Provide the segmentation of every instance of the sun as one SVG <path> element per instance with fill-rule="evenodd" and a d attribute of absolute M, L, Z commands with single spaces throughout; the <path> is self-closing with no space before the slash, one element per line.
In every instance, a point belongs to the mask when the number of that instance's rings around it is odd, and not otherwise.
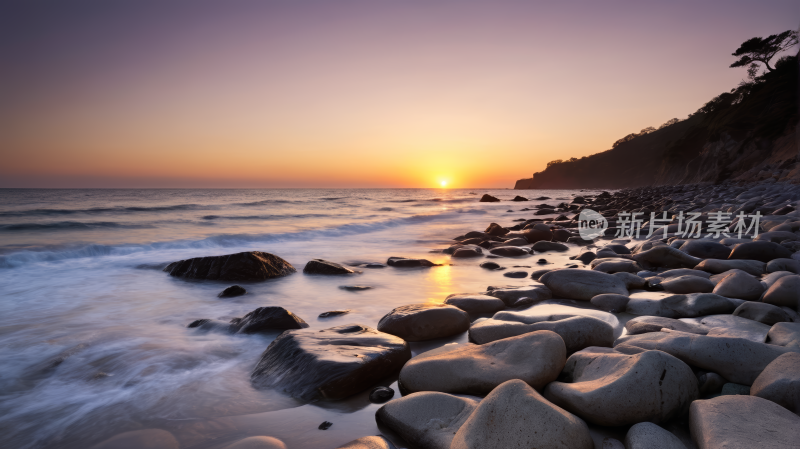
<path fill-rule="evenodd" d="M 444 188 L 447 186 L 447 182 L 446 180 L 442 180 L 440 183 L 441 187 Z"/>

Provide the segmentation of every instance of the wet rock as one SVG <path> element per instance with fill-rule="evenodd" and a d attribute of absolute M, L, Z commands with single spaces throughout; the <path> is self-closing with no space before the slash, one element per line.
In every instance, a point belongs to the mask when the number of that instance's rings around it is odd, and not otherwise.
<path fill-rule="evenodd" d="M 789 352 L 786 348 L 764 343 L 759 343 L 740 338 L 714 337 L 672 331 L 670 332 L 657 332 L 631 336 L 622 343 L 618 343 L 614 348 L 621 351 L 631 347 L 649 350 L 659 350 L 675 356 L 691 366 L 718 373 L 728 381 L 746 385 L 751 385 L 764 368 L 776 358 L 784 353 Z"/>
<path fill-rule="evenodd" d="M 628 303 L 626 311 L 634 315 L 647 316 L 657 316 L 671 318 L 692 318 L 707 315 L 732 313 L 739 304 L 725 297 L 711 293 L 693 293 L 691 294 L 678 294 L 659 299 L 641 298 L 632 298 Z"/>
<path fill-rule="evenodd" d="M 432 267 L 438 265 L 425 259 L 412 259 L 401 257 L 390 257 L 387 261 L 388 266 L 404 268 L 419 267 Z"/>
<path fill-rule="evenodd" d="M 522 232 L 524 236 L 529 243 L 535 243 L 539 241 L 550 241 L 553 237 L 553 233 L 548 229 L 535 228 L 526 229 Z"/>
<path fill-rule="evenodd" d="M 396 449 L 396 447 L 388 440 L 381 436 L 368 436 L 366 437 L 362 437 L 352 441 L 336 449 Z"/>
<path fill-rule="evenodd" d="M 636 262 L 631 260 L 611 259 L 594 259 L 592 270 L 613 274 L 621 272 L 632 273 L 630 274 L 636 273 L 642 270 L 640 266 Z M 599 263 L 594 263 L 599 261 Z"/>
<path fill-rule="evenodd" d="M 282 307 L 269 306 L 257 308 L 240 319 L 235 319 L 231 321 L 231 331 L 243 334 L 250 334 L 273 331 L 273 330 L 296 329 L 307 328 L 308 324 L 301 318 Z"/>
<path fill-rule="evenodd" d="M 305 400 L 326 399 L 341 399 L 359 392 L 380 380 L 398 371 L 411 356 L 410 348 L 403 339 L 358 324 L 348 324 L 321 330 L 317 329 L 292 330 L 283 332 L 267 348 L 251 375 L 251 382 L 258 388 L 277 388 L 293 397 Z"/>
<path fill-rule="evenodd" d="M 753 396 L 740 396 L 722 396 L 711 399 L 694 401 L 691 406 L 689 422 L 692 436 L 699 448 L 749 449 L 762 447 L 777 448 L 794 448 L 800 440 L 800 417 L 780 406 L 768 400 Z"/>
<path fill-rule="evenodd" d="M 390 400 L 394 395 L 395 391 L 391 388 L 383 386 L 379 386 L 374 388 L 371 392 L 369 396 L 370 402 L 375 403 L 384 403 Z"/>
<path fill-rule="evenodd" d="M 576 269 L 563 269 L 549 272 L 543 275 L 539 280 L 553 293 L 554 297 L 583 300 L 588 301 L 593 297 L 600 294 L 609 293 L 624 295 L 628 295 L 628 291 L 623 280 L 613 275 L 600 272 Z"/>
<path fill-rule="evenodd" d="M 484 232 L 490 236 L 503 236 L 509 233 L 510 231 L 496 223 L 491 223 Z"/>
<path fill-rule="evenodd" d="M 552 298 L 552 294 L 550 290 L 543 285 L 532 285 L 534 286 L 517 287 L 489 288 L 486 294 L 502 300 L 506 305 L 510 306 L 516 303 L 519 299 L 524 297 L 528 298 L 533 302 L 538 302 Z"/>
<path fill-rule="evenodd" d="M 620 278 L 625 284 L 628 290 L 638 289 L 642 289 L 646 287 L 646 283 L 647 281 L 643 278 L 635 274 L 624 272 L 613 273 L 614 276 Z"/>
<path fill-rule="evenodd" d="M 537 264 L 543 265 L 544 264 L 548 264 L 549 262 L 545 259 L 538 259 Z"/>
<path fill-rule="evenodd" d="M 528 245 L 528 244 L 527 240 L 521 237 L 516 237 L 502 242 L 503 247 L 504 246 L 523 246 Z"/>
<path fill-rule="evenodd" d="M 487 261 L 480 264 L 480 267 L 486 269 L 493 270 L 497 270 L 501 268 L 501 266 L 495 262 L 489 261 Z"/>
<path fill-rule="evenodd" d="M 556 334 L 549 331 L 538 331 L 481 345 L 468 344 L 462 345 L 448 345 L 421 354 L 411 359 L 402 369 L 399 376 L 399 381 L 403 389 L 410 392 L 425 391 L 434 391 L 480 395 L 487 394 L 500 384 L 512 379 L 520 379 L 535 388 L 540 389 L 557 378 L 566 360 L 566 351 L 564 341 Z"/>
<path fill-rule="evenodd" d="M 527 249 L 521 247 L 511 246 L 502 246 L 491 249 L 489 252 L 492 254 L 504 257 L 513 257 L 529 255 L 530 254 Z"/>
<path fill-rule="evenodd" d="M 418 392 L 390 401 L 376 411 L 376 420 L 390 429 L 408 443 L 421 448 L 440 449 L 446 449 L 451 447 L 451 443 L 458 430 L 474 411 L 478 402 L 472 399 L 463 398 L 440 392 Z"/>
<path fill-rule="evenodd" d="M 777 358 L 766 367 L 756 379 L 750 390 L 750 395 L 755 396 L 769 400 L 783 407 L 796 414 L 800 414 L 800 353 L 786 353 Z"/>
<path fill-rule="evenodd" d="M 738 270 L 731 270 L 731 273 L 726 275 L 713 289 L 712 293 L 731 298 L 737 298 L 751 301 L 758 300 L 764 291 L 764 287 L 756 278 L 745 272 Z"/>
<path fill-rule="evenodd" d="M 711 274 L 705 271 L 700 270 L 696 269 L 672 269 L 657 274 L 657 276 L 665 279 L 670 278 L 682 276 L 692 276 L 701 277 L 707 279 L 711 278 Z"/>
<path fill-rule="evenodd" d="M 586 424 L 581 419 L 550 403 L 531 387 L 519 380 L 509 380 L 496 388 L 482 400 L 475 410 L 460 428 L 453 439 L 449 449 L 533 447 L 545 449 L 592 449 L 594 444 Z"/>
<path fill-rule="evenodd" d="M 475 257 L 479 257 L 483 255 L 482 249 L 478 246 L 472 245 L 466 245 L 457 249 L 453 252 L 452 257 L 460 258 Z"/>
<path fill-rule="evenodd" d="M 588 264 L 594 260 L 597 257 L 596 254 L 590 251 L 587 251 L 582 253 L 578 256 L 573 259 L 574 260 L 578 260 L 582 262 L 584 263 L 582 264 Z"/>
<path fill-rule="evenodd" d="M 714 283 L 708 279 L 697 276 L 687 275 L 689 276 L 679 276 L 667 278 L 660 283 L 664 290 L 671 293 L 681 294 L 694 293 L 709 293 L 713 291 L 715 287 Z"/>
<path fill-rule="evenodd" d="M 702 335 L 707 335 L 709 328 L 699 324 L 685 322 L 677 319 L 653 316 L 639 316 L 628 321 L 625 326 L 628 335 L 634 335 L 653 332 L 659 332 L 663 329 L 667 329 Z"/>
<path fill-rule="evenodd" d="M 479 201 L 480 202 L 498 202 L 501 200 L 488 194 L 484 194 Z"/>
<path fill-rule="evenodd" d="M 511 200 L 514 201 L 529 201 L 528 199 L 520 196 L 516 196 Z"/>
<path fill-rule="evenodd" d="M 758 302 L 745 302 L 734 310 L 733 315 L 762 323 L 771 326 L 776 323 L 781 322 L 787 322 L 792 320 L 787 313 L 779 307 L 770 304 Z"/>
<path fill-rule="evenodd" d="M 632 355 L 595 351 L 591 348 L 574 354 L 569 358 L 562 374 L 569 382 L 552 382 L 545 388 L 544 397 L 554 403 L 592 423 L 607 426 L 623 426 L 645 421 L 657 423 L 666 421 L 685 412 L 691 402 L 698 397 L 697 379 L 689 366 L 677 358 L 660 351 L 647 351 Z"/>
<path fill-rule="evenodd" d="M 220 256 L 211 256 L 182 260 L 170 264 L 163 270 L 172 276 L 194 279 L 230 281 L 259 281 L 288 275 L 297 272 L 295 268 L 282 258 L 268 253 L 257 251 L 252 251 Z"/>
<path fill-rule="evenodd" d="M 779 244 L 763 241 L 754 242 L 744 243 L 736 245 L 730 254 L 729 259 L 757 260 L 763 262 L 768 262 L 774 259 L 785 258 L 791 258 L 792 252 Z"/>
<path fill-rule="evenodd" d="M 800 277 L 796 275 L 781 277 L 770 287 L 765 291 L 761 300 L 766 303 L 778 306 L 785 306 L 796 310 L 800 310 Z"/>
<path fill-rule="evenodd" d="M 565 229 L 557 229 L 551 232 L 553 232 L 553 239 L 554 241 L 563 242 L 567 242 L 570 238 L 574 237 L 572 233 Z"/>
<path fill-rule="evenodd" d="M 238 285 L 234 285 L 225 289 L 217 295 L 220 298 L 225 298 L 241 296 L 247 293 L 246 289 Z"/>
<path fill-rule="evenodd" d="M 542 252 L 551 251 L 567 251 L 569 248 L 565 245 L 555 242 L 543 241 L 539 241 L 534 243 L 532 247 L 534 251 Z"/>
<path fill-rule="evenodd" d="M 533 332 L 546 330 L 557 333 L 565 343 L 568 354 L 590 346 L 609 347 L 613 344 L 614 328 L 608 323 L 597 318 L 586 316 L 554 316 L 552 320 L 542 320 L 543 317 L 530 317 L 519 314 L 505 313 L 499 317 L 474 323 L 470 328 L 469 333 L 470 339 L 479 344 L 483 344 Z"/>
<path fill-rule="evenodd" d="M 655 424 L 648 422 L 642 422 L 632 426 L 626 435 L 624 444 L 626 449 L 686 449 L 686 447 L 680 440 L 680 439 L 670 432 Z"/>
<path fill-rule="evenodd" d="M 208 319 L 199 319 L 190 323 L 186 328 L 195 328 L 202 332 L 211 332 L 234 333 L 236 332 L 237 328 L 229 323 L 224 321 Z"/>
<path fill-rule="evenodd" d="M 320 430 L 326 430 L 332 426 L 334 424 L 328 421 L 325 421 L 319 425 L 318 428 Z"/>
<path fill-rule="evenodd" d="M 764 274 L 766 269 L 766 263 L 755 260 L 728 260 L 706 259 L 693 268 L 696 270 L 702 270 L 711 273 L 722 273 L 734 269 L 741 270 L 755 276 L 760 276 Z"/>
<path fill-rule="evenodd" d="M 774 259 L 767 263 L 766 270 L 768 273 L 779 272 L 790 272 L 796 274 L 800 274 L 800 260 L 782 258 L 780 259 Z"/>
<path fill-rule="evenodd" d="M 279 439 L 267 436 L 253 436 L 238 441 L 230 445 L 224 447 L 224 449 L 286 449 L 285 444 Z"/>
<path fill-rule="evenodd" d="M 347 309 L 345 310 L 341 310 L 327 311 L 322 313 L 317 317 L 322 318 L 328 318 L 332 317 L 339 316 L 349 313 L 351 310 Z"/>
<path fill-rule="evenodd" d="M 501 299 L 488 295 L 476 293 L 473 294 L 467 293 L 465 294 L 452 294 L 447 297 L 443 304 L 455 306 L 464 311 L 471 314 L 481 314 L 494 313 L 503 309 L 507 306 Z"/>
<path fill-rule="evenodd" d="M 528 273 L 524 271 L 511 271 L 503 274 L 503 276 L 511 278 L 526 278 L 528 275 Z"/>
<path fill-rule="evenodd" d="M 407 341 L 422 341 L 446 337 L 467 331 L 470 323 L 469 315 L 464 311 L 454 306 L 443 304 L 412 304 L 395 308 L 380 320 L 378 326 L 379 331 L 398 336 Z"/>
<path fill-rule="evenodd" d="M 691 256 L 703 259 L 727 259 L 731 252 L 730 248 L 722 244 L 707 240 L 691 239 L 682 244 L 680 250 Z"/>
<path fill-rule="evenodd" d="M 362 291 L 371 289 L 374 288 L 370 286 L 358 285 L 346 285 L 344 286 L 339 286 L 340 289 L 348 291 Z"/>
<path fill-rule="evenodd" d="M 630 299 L 628 296 L 616 294 L 601 294 L 593 297 L 590 301 L 593 305 L 601 310 L 612 313 L 619 313 L 625 311 L 627 304 Z"/>
<path fill-rule="evenodd" d="M 306 274 L 335 275 L 354 274 L 356 272 L 340 264 L 320 259 L 313 259 L 306 264 L 303 271 Z"/>
<path fill-rule="evenodd" d="M 800 352 L 800 322 L 794 322 L 790 323 L 786 322 L 781 322 L 772 326 L 768 334 L 769 343 L 775 345 L 780 346 Z"/>
<path fill-rule="evenodd" d="M 630 249 L 626 246 L 622 244 L 609 244 L 604 247 L 603 250 L 610 250 L 617 254 L 627 255 L 631 254 L 631 253 Z"/>
<path fill-rule="evenodd" d="M 677 249 L 666 246 L 658 246 L 634 255 L 633 259 L 637 261 L 643 268 L 650 269 L 655 267 L 678 268 L 692 268 L 699 264 L 702 260 L 687 254 Z"/>

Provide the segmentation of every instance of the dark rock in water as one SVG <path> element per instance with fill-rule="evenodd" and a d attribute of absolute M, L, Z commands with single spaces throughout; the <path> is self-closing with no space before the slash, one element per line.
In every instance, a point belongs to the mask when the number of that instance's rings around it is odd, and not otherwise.
<path fill-rule="evenodd" d="M 384 268 L 387 266 L 386 265 L 379 263 L 368 263 L 364 264 L 358 265 L 359 268 L 364 268 L 375 269 Z"/>
<path fill-rule="evenodd" d="M 484 194 L 479 201 L 480 202 L 498 202 L 501 200 L 488 194 Z"/>
<path fill-rule="evenodd" d="M 518 201 L 516 202 L 523 201 L 529 201 L 528 199 L 520 196 L 516 196 L 511 200 L 514 201 Z"/>
<path fill-rule="evenodd" d="M 573 261 L 574 260 L 578 260 L 585 264 L 589 263 L 597 257 L 596 254 L 590 251 L 589 251 L 581 253 L 579 256 L 574 257 Z"/>
<path fill-rule="evenodd" d="M 490 254 L 505 257 L 515 257 L 528 255 L 530 254 L 526 248 L 513 246 L 502 246 L 491 249 Z"/>
<path fill-rule="evenodd" d="M 531 278 L 537 280 L 543 275 L 552 270 L 548 269 L 541 269 L 543 270 L 538 270 L 534 271 L 531 275 Z"/>
<path fill-rule="evenodd" d="M 332 426 L 333 424 L 333 423 L 326 421 L 325 421 L 319 425 L 318 428 L 320 430 L 326 430 Z"/>
<path fill-rule="evenodd" d="M 569 248 L 561 243 L 544 241 L 539 241 L 532 245 L 532 250 L 539 252 L 554 251 L 567 251 Z"/>
<path fill-rule="evenodd" d="M 729 259 L 736 259 L 757 260 L 763 262 L 768 262 L 774 259 L 785 258 L 791 258 L 792 252 L 787 248 L 773 242 L 761 241 L 753 241 L 755 242 L 743 243 L 736 245 L 730 254 Z"/>
<path fill-rule="evenodd" d="M 486 229 L 485 233 L 491 236 L 503 236 L 509 233 L 509 230 L 501 226 L 496 223 L 491 223 Z"/>
<path fill-rule="evenodd" d="M 384 403 L 391 399 L 394 395 L 395 391 L 391 388 L 383 386 L 380 386 L 373 389 L 369 396 L 370 402 L 378 404 L 379 403 Z"/>
<path fill-rule="evenodd" d="M 505 277 L 514 278 L 524 278 L 528 276 L 528 273 L 524 271 L 511 271 L 503 274 Z"/>
<path fill-rule="evenodd" d="M 537 264 L 546 264 L 549 262 L 545 259 L 539 259 L 537 262 Z"/>
<path fill-rule="evenodd" d="M 203 332 L 236 333 L 237 327 L 229 323 L 220 320 L 204 319 L 200 319 L 194 321 L 187 326 L 187 328 L 193 328 Z"/>
<path fill-rule="evenodd" d="M 567 268 L 579 268 L 579 266 L 574 264 L 572 265 L 568 265 Z"/>
<path fill-rule="evenodd" d="M 515 211 L 512 210 L 507 210 L 507 213 L 511 213 Z"/>
<path fill-rule="evenodd" d="M 495 262 L 487 261 L 480 264 L 480 267 L 486 269 L 492 270 L 496 270 L 501 268 L 501 266 Z"/>
<path fill-rule="evenodd" d="M 551 232 L 553 232 L 553 239 L 560 242 L 567 242 L 572 236 L 572 232 L 571 234 L 568 230 L 562 229 L 557 229 Z"/>
<path fill-rule="evenodd" d="M 182 277 L 190 279 L 218 280 L 225 281 L 259 281 L 288 275 L 297 271 L 294 267 L 282 258 L 268 253 L 257 251 L 252 251 L 220 256 L 211 256 L 182 260 L 168 264 L 164 271 L 175 277 Z"/>
<path fill-rule="evenodd" d="M 345 310 L 339 310 L 329 311 L 321 313 L 318 317 L 321 318 L 327 318 L 336 316 L 340 316 L 346 314 L 350 312 L 350 308 Z"/>
<path fill-rule="evenodd" d="M 351 285 L 349 286 L 340 286 L 339 288 L 344 290 L 351 291 L 361 291 L 366 290 L 374 288 L 370 286 L 355 285 Z"/>
<path fill-rule="evenodd" d="M 410 347 L 403 339 L 357 324 L 348 324 L 322 330 L 309 329 L 286 331 L 276 338 L 268 347 L 251 375 L 251 381 L 257 388 L 275 388 L 284 391 L 293 397 L 305 400 L 324 399 L 341 399 L 362 391 L 382 379 L 398 371 L 411 357 Z"/>
<path fill-rule="evenodd" d="M 542 196 L 539 197 L 534 199 L 534 200 L 538 201 L 542 201 L 551 199 L 550 197 Z"/>
<path fill-rule="evenodd" d="M 387 262 L 387 265 L 395 267 L 407 268 L 414 267 L 428 267 L 437 266 L 439 265 L 424 259 L 410 259 L 402 257 L 390 257 Z"/>
<path fill-rule="evenodd" d="M 422 341 L 445 337 L 468 331 L 470 321 L 468 313 L 454 306 L 442 304 L 411 304 L 396 308 L 381 318 L 378 325 L 378 330 L 397 336 L 407 341 Z"/>
<path fill-rule="evenodd" d="M 201 326 L 213 320 L 207 319 L 198 319 L 187 325 L 187 328 L 196 328 Z"/>
<path fill-rule="evenodd" d="M 221 298 L 235 297 L 243 295 L 247 293 L 246 289 L 238 285 L 234 285 L 225 289 L 217 295 L 220 299 Z"/>
<path fill-rule="evenodd" d="M 313 259 L 307 263 L 303 271 L 306 274 L 336 275 L 349 274 L 355 273 L 355 271 L 345 267 L 340 264 L 320 259 Z"/>
<path fill-rule="evenodd" d="M 249 313 L 242 318 L 232 320 L 231 324 L 237 333 L 250 334 L 275 330 L 294 329 L 308 328 L 308 324 L 301 318 L 282 307 L 270 306 L 272 307 L 260 307 Z"/>

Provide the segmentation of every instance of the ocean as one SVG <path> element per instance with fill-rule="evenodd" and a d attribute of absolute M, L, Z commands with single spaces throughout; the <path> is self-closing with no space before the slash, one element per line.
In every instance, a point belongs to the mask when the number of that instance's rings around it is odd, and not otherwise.
<path fill-rule="evenodd" d="M 378 406 L 367 401 L 368 390 L 345 401 L 304 403 L 276 391 L 253 389 L 249 374 L 275 335 L 232 335 L 200 332 L 185 327 L 198 318 L 232 319 L 262 306 L 283 306 L 318 329 L 354 322 L 376 328 L 379 319 L 393 308 L 405 304 L 442 301 L 451 293 L 484 291 L 488 285 L 528 285 L 531 279 L 513 279 L 477 267 L 482 259 L 452 260 L 440 251 L 469 230 L 484 230 L 491 221 L 510 226 L 515 219 L 532 218 L 532 212 L 519 210 L 536 204 L 568 202 L 578 191 L 451 190 L 445 189 L 80 190 L 0 189 L 0 355 L 0 432 L 5 448 L 84 448 L 122 432 L 155 427 L 173 432 L 183 448 L 217 448 L 246 436 L 267 435 L 282 439 L 289 448 L 334 448 L 361 436 L 379 434 L 373 415 Z M 161 270 L 168 262 L 199 256 L 226 254 L 252 250 L 270 252 L 288 260 L 299 272 L 287 277 L 256 283 L 240 283 L 249 293 L 233 299 L 217 299 L 217 294 L 232 283 L 184 280 L 170 277 Z M 423 269 L 376 269 L 348 277 L 303 275 L 305 262 L 318 258 L 349 264 L 386 261 L 389 256 L 421 257 L 446 265 Z M 507 201 L 517 195 L 551 198 L 545 201 L 485 203 L 477 201 L 485 192 Z M 411 344 L 414 355 L 451 342 L 466 342 L 466 334 L 455 338 Z M 351 314 L 325 319 L 317 317 L 321 312 L 351 308 Z M 344 291 L 344 285 L 372 286 L 366 291 Z M 327 431 L 316 428 L 323 420 L 334 423 Z M 512 261 L 526 266 L 535 261 L 522 258 Z M 396 378 L 383 382 L 397 390 Z"/>

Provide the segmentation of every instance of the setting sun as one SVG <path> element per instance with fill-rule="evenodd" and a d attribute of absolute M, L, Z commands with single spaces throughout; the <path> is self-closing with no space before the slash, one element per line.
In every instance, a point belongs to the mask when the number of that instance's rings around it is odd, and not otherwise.
<path fill-rule="evenodd" d="M 443 187 L 443 188 L 447 186 L 447 182 L 448 181 L 444 180 L 440 182 L 441 187 Z"/>

